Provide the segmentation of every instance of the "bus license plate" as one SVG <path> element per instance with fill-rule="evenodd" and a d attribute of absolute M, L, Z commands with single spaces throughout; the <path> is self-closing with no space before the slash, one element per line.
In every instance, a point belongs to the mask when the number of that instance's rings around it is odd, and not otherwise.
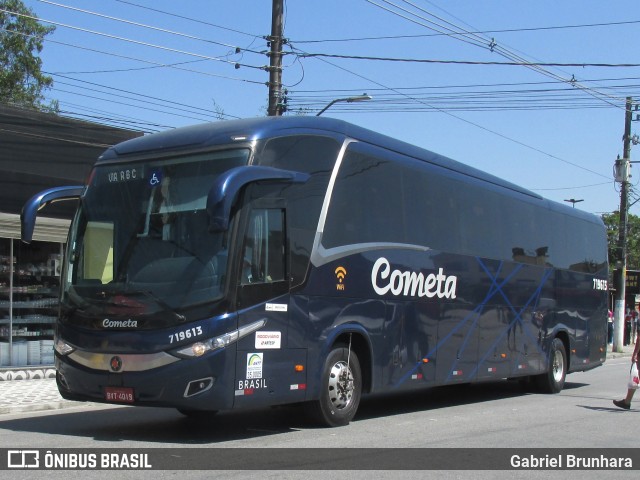
<path fill-rule="evenodd" d="M 110 402 L 127 403 L 134 403 L 134 389 L 130 387 L 105 387 L 104 396 L 105 394 L 105 400 Z"/>

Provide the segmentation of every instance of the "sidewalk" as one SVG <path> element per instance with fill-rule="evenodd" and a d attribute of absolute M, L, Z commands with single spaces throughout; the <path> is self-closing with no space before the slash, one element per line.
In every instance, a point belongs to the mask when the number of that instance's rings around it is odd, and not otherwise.
<path fill-rule="evenodd" d="M 78 406 L 82 403 L 64 400 L 60 395 L 57 389 L 55 378 L 41 378 L 0 381 L 0 414 L 17 413 L 60 409 L 68 407 Z M 615 353 L 611 352 L 611 346 L 608 348 L 607 359 L 617 358 L 626 356 L 630 357 L 633 351 L 634 344 L 623 347 L 623 353 Z M 48 370 L 46 377 L 50 377 L 50 373 Z M 24 375 L 18 378 L 26 378 Z"/>

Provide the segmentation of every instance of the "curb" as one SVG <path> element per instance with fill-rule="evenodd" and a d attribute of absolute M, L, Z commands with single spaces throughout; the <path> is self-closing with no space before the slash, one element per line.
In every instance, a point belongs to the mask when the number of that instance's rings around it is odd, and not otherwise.
<path fill-rule="evenodd" d="M 56 374 L 56 369 L 52 366 L 45 367 L 8 367 L 0 369 L 0 384 L 4 381 L 42 379 L 55 378 Z"/>
<path fill-rule="evenodd" d="M 76 402 L 64 400 L 54 401 L 41 404 L 8 406 L 0 406 L 0 415 L 8 414 L 23 413 L 47 411 L 58 410 L 75 406 L 78 406 L 82 404 L 81 402 Z"/>

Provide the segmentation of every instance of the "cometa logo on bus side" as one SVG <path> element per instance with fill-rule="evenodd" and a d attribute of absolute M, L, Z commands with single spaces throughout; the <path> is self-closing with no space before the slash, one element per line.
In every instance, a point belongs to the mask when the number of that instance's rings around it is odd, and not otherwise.
<path fill-rule="evenodd" d="M 382 296 L 390 293 L 395 296 L 420 297 L 434 298 L 432 297 L 455 299 L 456 295 L 457 277 L 452 275 L 450 276 L 445 275 L 443 268 L 439 268 L 438 273 L 433 273 L 426 275 L 422 272 L 402 271 L 397 269 L 392 271 L 389 261 L 385 258 L 381 256 L 374 264 L 371 275 L 372 286 L 377 294 Z"/>

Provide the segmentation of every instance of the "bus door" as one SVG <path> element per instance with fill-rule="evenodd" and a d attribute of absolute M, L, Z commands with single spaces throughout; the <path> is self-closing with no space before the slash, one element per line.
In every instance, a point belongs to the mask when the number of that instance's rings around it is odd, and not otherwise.
<path fill-rule="evenodd" d="M 285 203 L 283 199 L 263 197 L 249 201 L 243 209 L 237 243 L 239 248 L 235 253 L 236 261 L 236 305 L 239 321 L 238 328 L 264 323 L 253 333 L 239 340 L 237 350 L 234 406 L 255 406 L 281 403 L 288 398 L 298 401 L 304 399 L 305 372 L 296 372 L 296 365 L 305 365 L 307 356 L 303 350 L 291 351 L 288 346 L 289 296 L 289 270 Z M 248 193 L 255 193 L 259 187 L 251 186 Z"/>

